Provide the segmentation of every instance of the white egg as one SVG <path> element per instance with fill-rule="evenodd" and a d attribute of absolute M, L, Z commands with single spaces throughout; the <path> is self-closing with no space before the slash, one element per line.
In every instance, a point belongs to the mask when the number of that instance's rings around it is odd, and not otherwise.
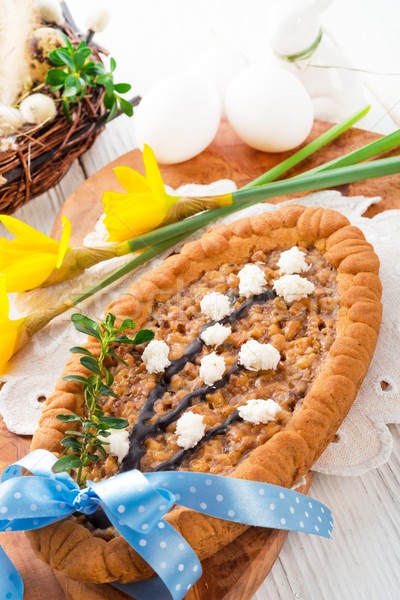
<path fill-rule="evenodd" d="M 191 64 L 189 68 L 190 72 L 199 74 L 210 81 L 218 92 L 222 103 L 224 103 L 227 87 L 235 75 L 248 66 L 248 60 L 240 51 L 233 46 L 230 45 L 225 47 L 215 48 L 199 55 Z"/>
<path fill-rule="evenodd" d="M 313 109 L 311 99 L 304 85 L 293 75 L 280 67 L 269 65 L 254 65 L 240 72 L 232 81 L 227 91 L 226 100 L 226 110 L 229 121 L 240 138 L 252 147 L 258 150 L 272 152 L 283 152 L 294 148 L 303 142 L 310 133 L 313 123 Z"/>
<path fill-rule="evenodd" d="M 145 93 L 136 113 L 135 122 L 136 137 L 139 145 L 148 144 L 153 150 L 158 162 L 166 164 L 178 163 L 189 159 L 197 155 L 209 145 L 217 133 L 221 116 L 221 105 L 218 93 L 209 81 L 195 74 L 181 73 L 166 77 L 159 81 Z"/>

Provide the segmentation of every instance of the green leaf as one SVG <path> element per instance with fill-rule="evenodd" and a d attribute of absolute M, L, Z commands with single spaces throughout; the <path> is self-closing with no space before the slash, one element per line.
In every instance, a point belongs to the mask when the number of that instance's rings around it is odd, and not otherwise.
<path fill-rule="evenodd" d="M 58 91 L 63 88 L 63 85 L 60 85 L 56 86 L 49 86 L 49 88 L 50 92 L 54 94 Z"/>
<path fill-rule="evenodd" d="M 75 97 L 77 92 L 77 89 L 78 88 L 70 86 L 72 87 L 64 87 L 64 95 L 66 98 L 70 98 L 72 102 L 74 102 L 74 98 L 72 97 Z"/>
<path fill-rule="evenodd" d="M 77 346 L 78 347 L 74 347 L 70 348 L 70 352 L 73 353 L 82 354 L 88 356 L 93 357 L 92 353 L 88 350 L 86 348 Z"/>
<path fill-rule="evenodd" d="M 85 65 L 85 73 L 92 76 L 98 75 L 101 76 L 105 75 L 105 69 L 103 63 L 98 63 L 90 62 Z M 97 80 L 95 82 L 101 85 L 103 84 Z"/>
<path fill-rule="evenodd" d="M 117 113 L 118 107 L 116 99 L 114 96 L 112 97 L 105 96 L 103 102 L 106 107 L 109 108 L 109 113 L 107 118 L 107 122 L 111 121 Z M 109 98 L 110 100 L 109 106 L 106 106 L 106 102 Z"/>
<path fill-rule="evenodd" d="M 101 459 L 100 458 L 98 455 L 94 454 L 90 454 L 88 455 L 91 461 L 92 462 L 96 463 L 97 462 Z"/>
<path fill-rule="evenodd" d="M 127 329 L 134 329 L 136 326 L 136 322 L 129 318 L 125 318 L 127 319 L 124 319 L 121 325 L 118 330 L 118 331 L 122 331 L 121 332 Z"/>
<path fill-rule="evenodd" d="M 114 314 L 110 313 L 108 313 L 106 317 L 105 322 L 108 326 L 113 327 L 116 319 L 116 317 Z"/>
<path fill-rule="evenodd" d="M 61 378 L 65 381 L 68 381 L 73 382 L 80 383 L 84 385 L 88 385 L 88 380 L 82 376 L 76 375 L 68 375 Z"/>
<path fill-rule="evenodd" d="M 130 103 L 130 102 L 120 97 L 119 96 L 119 101 L 121 109 L 121 111 L 125 114 L 130 117 L 133 115 L 133 107 Z"/>
<path fill-rule="evenodd" d="M 109 431 L 103 430 L 105 431 L 102 431 L 98 434 L 102 437 L 108 437 L 113 434 Z M 101 442 L 99 443 L 104 443 L 102 442 Z"/>
<path fill-rule="evenodd" d="M 105 423 L 109 428 L 116 429 L 124 429 L 129 426 L 129 422 L 126 420 L 121 418 L 113 417 L 103 417 L 100 419 L 101 423 Z"/>
<path fill-rule="evenodd" d="M 81 448 L 81 444 L 76 438 L 72 437 L 65 437 L 61 442 L 61 446 L 72 448 L 80 452 Z"/>
<path fill-rule="evenodd" d="M 64 40 L 66 46 L 66 50 L 68 50 L 74 52 L 74 48 L 70 40 L 66 34 L 61 30 L 58 30 Z"/>
<path fill-rule="evenodd" d="M 146 343 L 150 341 L 154 338 L 154 332 L 147 330 L 140 330 L 133 339 L 123 335 L 115 337 L 115 342 L 121 343 L 132 344 L 137 344 L 135 345 Z"/>
<path fill-rule="evenodd" d="M 99 376 L 102 376 L 102 373 L 99 367 L 98 363 L 93 357 L 85 356 L 80 359 L 80 362 L 83 366 Z"/>
<path fill-rule="evenodd" d="M 47 72 L 46 76 L 45 81 L 47 85 L 54 86 L 63 85 L 67 77 L 67 73 L 64 71 L 60 69 L 51 69 Z"/>
<path fill-rule="evenodd" d="M 56 49 L 58 50 L 53 50 L 49 53 L 48 57 L 50 61 L 54 64 L 58 66 L 62 66 L 65 65 L 64 61 L 62 61 L 59 57 L 59 53 L 61 49 Z"/>
<path fill-rule="evenodd" d="M 114 397 L 116 399 L 118 399 L 118 396 L 113 392 L 109 386 L 103 384 L 100 388 L 99 393 L 102 395 Z"/>
<path fill-rule="evenodd" d="M 75 68 L 78 73 L 82 68 L 84 64 L 86 59 L 91 53 L 90 49 L 87 50 L 89 50 L 89 54 L 88 54 L 83 50 L 77 50 L 74 55 L 74 58 Z"/>
<path fill-rule="evenodd" d="M 140 330 L 135 336 L 133 340 L 133 343 L 138 345 L 141 344 L 146 343 L 154 339 L 155 334 L 154 332 L 150 330 L 144 329 L 145 330 Z"/>
<path fill-rule="evenodd" d="M 111 72 L 115 71 L 116 66 L 116 62 L 114 58 L 112 56 L 110 59 L 110 70 Z"/>
<path fill-rule="evenodd" d="M 114 87 L 115 91 L 119 93 L 124 93 L 128 92 L 131 88 L 132 87 L 130 84 L 126 83 L 117 83 L 119 84 L 115 84 Z"/>
<path fill-rule="evenodd" d="M 107 354 L 108 355 L 113 357 L 120 361 L 123 364 L 128 367 L 129 366 L 128 363 L 118 356 L 112 349 L 108 349 Z"/>
<path fill-rule="evenodd" d="M 111 98 L 114 94 L 114 85 L 112 79 L 109 77 L 107 77 L 107 79 L 105 82 L 106 95 L 110 96 Z"/>
<path fill-rule="evenodd" d="M 75 87 L 76 81 L 76 79 L 75 74 L 69 74 L 65 79 L 64 83 L 65 87 Z"/>
<path fill-rule="evenodd" d="M 73 435 L 79 437 L 86 438 L 86 434 L 78 431 L 72 430 L 68 430 L 64 432 L 66 433 L 64 434 Z"/>
<path fill-rule="evenodd" d="M 73 321 L 75 329 L 90 336 L 94 337 L 100 341 L 101 341 L 101 332 L 99 327 L 97 323 L 91 319 L 79 313 L 76 313 L 71 316 L 71 320 Z"/>
<path fill-rule="evenodd" d="M 95 445 L 95 446 L 105 461 L 107 458 L 107 454 L 104 448 L 99 441 Z M 105 444 L 109 445 L 108 443 Z"/>
<path fill-rule="evenodd" d="M 101 85 L 105 85 L 109 78 L 110 77 L 106 74 L 101 74 L 97 77 L 96 82 L 97 84 Z"/>
<path fill-rule="evenodd" d="M 78 422 L 76 421 L 82 422 L 82 418 L 77 415 L 73 414 L 60 414 L 56 416 L 57 420 L 67 423 L 68 422 Z"/>
<path fill-rule="evenodd" d="M 67 455 L 62 457 L 53 464 L 52 471 L 56 473 L 59 473 L 72 470 L 72 469 L 82 467 L 82 462 L 80 458 L 75 456 Z"/>
<path fill-rule="evenodd" d="M 71 56 L 61 49 L 58 49 L 51 52 L 51 54 L 58 59 L 57 65 L 65 64 L 73 73 L 75 70 L 75 65 L 74 60 Z"/>
<path fill-rule="evenodd" d="M 114 378 L 112 374 L 108 369 L 104 368 L 104 374 L 106 382 L 106 383 L 109 387 L 114 382 Z"/>

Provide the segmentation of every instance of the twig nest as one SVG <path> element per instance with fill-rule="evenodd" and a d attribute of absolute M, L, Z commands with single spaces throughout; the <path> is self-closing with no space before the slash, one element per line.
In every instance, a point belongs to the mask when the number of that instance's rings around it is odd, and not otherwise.
<path fill-rule="evenodd" d="M 31 76 L 34 81 L 44 82 L 48 70 L 54 67 L 48 58 L 49 53 L 55 49 L 64 46 L 65 44 L 60 32 L 56 29 L 49 27 L 43 27 L 34 31 L 27 41 L 26 52 Z"/>
<path fill-rule="evenodd" d="M 111 18 L 111 11 L 105 3 L 101 2 L 97 2 L 93 4 L 91 10 L 87 14 L 85 24 L 88 30 L 94 32 L 100 32 L 104 30 L 110 22 Z"/>
<path fill-rule="evenodd" d="M 226 112 L 231 125 L 242 140 L 255 149 L 268 152 L 282 152 L 290 150 L 302 143 L 310 133 L 313 122 L 313 108 L 311 99 L 304 85 L 293 75 L 284 69 L 272 64 L 263 66 L 254 65 L 241 71 L 232 81 L 228 89 L 226 97 Z"/>
<path fill-rule="evenodd" d="M 9 135 L 19 129 L 23 122 L 23 119 L 19 110 L 5 104 L 0 104 L 0 137 Z"/>
<path fill-rule="evenodd" d="M 24 122 L 36 124 L 40 124 L 55 117 L 57 112 L 56 105 L 53 99 L 41 93 L 37 93 L 29 96 L 22 101 L 20 105 L 20 111 Z"/>
<path fill-rule="evenodd" d="M 59 0 L 34 0 L 38 6 L 42 20 L 49 23 L 54 23 L 61 26 L 64 22 L 64 18 Z"/>

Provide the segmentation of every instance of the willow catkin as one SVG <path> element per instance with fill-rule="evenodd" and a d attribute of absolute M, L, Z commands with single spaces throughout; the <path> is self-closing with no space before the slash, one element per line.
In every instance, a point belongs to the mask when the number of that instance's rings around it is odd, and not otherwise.
<path fill-rule="evenodd" d="M 30 79 L 29 70 L 25 52 L 25 46 L 27 39 L 33 30 L 40 25 L 40 20 L 37 6 L 33 0 L 0 0 L 0 102 L 9 105 L 15 104 Z"/>

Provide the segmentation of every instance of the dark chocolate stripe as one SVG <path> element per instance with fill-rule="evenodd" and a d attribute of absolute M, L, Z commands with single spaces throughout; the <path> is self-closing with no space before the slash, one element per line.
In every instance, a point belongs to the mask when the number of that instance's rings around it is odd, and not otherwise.
<path fill-rule="evenodd" d="M 218 435 L 225 434 L 229 426 L 236 422 L 240 417 L 238 412 L 236 409 L 228 418 L 219 425 L 207 431 L 201 440 L 192 448 L 185 450 L 183 449 L 179 451 L 170 459 L 162 463 L 153 470 L 156 471 L 163 471 L 172 470 L 181 465 L 184 460 L 191 454 L 197 451 L 202 444 L 212 439 Z"/>

